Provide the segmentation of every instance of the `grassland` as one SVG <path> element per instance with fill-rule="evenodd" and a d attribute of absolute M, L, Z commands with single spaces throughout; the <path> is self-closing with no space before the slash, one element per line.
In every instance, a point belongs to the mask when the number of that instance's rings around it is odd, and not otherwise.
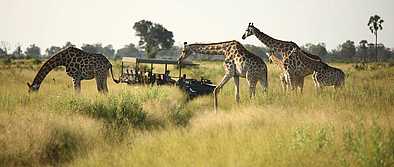
<path fill-rule="evenodd" d="M 282 93 L 278 78 L 278 69 L 272 65 L 268 65 L 269 73 L 269 90 L 264 94 L 259 87 L 255 99 L 249 99 L 246 81 L 241 80 L 241 104 L 236 106 L 234 98 L 234 84 L 230 81 L 219 94 L 219 113 L 213 114 L 212 96 L 198 98 L 190 102 L 186 102 L 185 95 L 175 87 L 159 87 L 118 85 L 109 80 L 109 95 L 101 95 L 96 92 L 95 81 L 83 81 L 81 94 L 74 94 L 70 79 L 61 68 L 51 72 L 47 77 L 38 93 L 28 94 L 26 82 L 32 80 L 39 66 L 26 61 L 0 65 L 0 143 L 0 166 L 394 166 L 394 67 L 389 65 L 372 65 L 366 70 L 355 70 L 351 64 L 333 64 L 346 72 L 346 87 L 336 92 L 329 88 L 317 95 L 310 78 L 306 78 L 304 95 Z M 220 80 L 223 74 L 221 62 L 201 62 L 201 68 L 184 70 L 192 77 L 206 76 L 216 82 Z M 115 62 L 115 71 L 119 71 L 119 62 Z"/>

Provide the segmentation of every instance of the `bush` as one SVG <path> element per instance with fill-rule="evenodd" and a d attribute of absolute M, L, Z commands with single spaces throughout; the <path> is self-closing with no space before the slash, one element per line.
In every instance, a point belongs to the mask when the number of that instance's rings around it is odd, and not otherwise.
<path fill-rule="evenodd" d="M 146 117 L 146 113 L 143 111 L 142 106 L 138 100 L 133 96 L 129 94 L 123 94 L 113 97 L 109 97 L 102 99 L 98 99 L 92 102 L 86 99 L 80 98 L 76 99 L 73 97 L 65 102 L 64 106 L 69 110 L 80 113 L 85 114 L 97 119 L 102 119 L 105 123 L 114 125 L 117 127 L 121 127 L 130 125 L 134 127 L 142 128 L 144 125 Z"/>
<path fill-rule="evenodd" d="M 34 58 L 32 61 L 32 62 L 33 65 L 37 65 L 42 63 L 42 60 L 38 59 L 39 58 Z"/>
<path fill-rule="evenodd" d="M 368 70 L 368 65 L 364 63 L 362 64 L 353 64 L 352 66 L 355 70 L 359 71 Z"/>
<path fill-rule="evenodd" d="M 190 120 L 191 119 L 193 115 L 191 111 L 185 109 L 184 105 L 180 105 L 175 108 L 175 109 L 170 112 L 170 118 L 171 122 L 175 124 L 176 126 L 180 126 L 184 127 L 188 125 Z"/>
<path fill-rule="evenodd" d="M 81 147 L 80 143 L 81 143 L 82 138 L 69 129 L 57 127 L 51 130 L 48 141 L 44 144 L 43 152 L 41 155 L 41 161 L 44 162 L 48 163 L 54 166 L 61 163 L 68 162 L 73 159 L 73 158 L 80 148 Z"/>
<path fill-rule="evenodd" d="M 1 59 L 1 63 L 5 65 L 10 65 L 12 62 L 13 61 L 9 58 L 4 58 L 6 59 Z"/>
<path fill-rule="evenodd" d="M 86 153 L 86 152 L 101 142 L 99 132 L 99 124 L 81 117 L 52 115 L 47 112 L 34 112 L 18 113 L 12 115 L 0 114 L 0 166 L 58 166 L 71 161 L 75 158 Z M 79 122 L 85 122 L 82 124 Z"/>

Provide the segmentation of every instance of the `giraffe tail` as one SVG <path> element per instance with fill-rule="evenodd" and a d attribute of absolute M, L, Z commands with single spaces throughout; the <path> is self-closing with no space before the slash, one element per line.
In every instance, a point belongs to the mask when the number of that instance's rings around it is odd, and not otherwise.
<path fill-rule="evenodd" d="M 120 81 L 115 79 L 113 74 L 112 65 L 110 68 L 111 75 L 114 82 L 118 84 L 119 82 L 120 84 Z"/>

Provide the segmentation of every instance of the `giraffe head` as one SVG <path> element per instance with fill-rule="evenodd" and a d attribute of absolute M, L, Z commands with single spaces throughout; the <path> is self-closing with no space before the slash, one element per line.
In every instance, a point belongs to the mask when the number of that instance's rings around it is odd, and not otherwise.
<path fill-rule="evenodd" d="M 178 61 L 178 64 L 182 63 L 183 60 L 187 58 L 191 53 L 192 55 L 192 51 L 191 49 L 187 44 L 187 42 L 184 42 L 184 46 L 181 51 L 181 54 L 177 61 Z"/>
<path fill-rule="evenodd" d="M 34 84 L 30 84 L 28 81 L 27 84 L 29 89 L 28 92 L 37 92 L 39 90 L 40 86 L 41 85 L 36 84 L 32 83 Z"/>
<path fill-rule="evenodd" d="M 254 28 L 253 23 L 249 23 L 249 24 L 245 32 L 242 37 L 242 39 L 246 39 L 248 37 L 252 35 L 254 35 L 254 30 L 255 26 Z"/>

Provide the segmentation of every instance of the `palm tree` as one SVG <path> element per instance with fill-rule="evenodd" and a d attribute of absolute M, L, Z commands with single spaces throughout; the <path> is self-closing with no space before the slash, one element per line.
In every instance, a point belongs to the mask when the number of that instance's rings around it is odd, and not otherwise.
<path fill-rule="evenodd" d="M 378 30 L 382 30 L 383 29 L 382 24 L 384 21 L 380 16 L 376 15 L 372 16 L 371 16 L 368 23 L 369 28 L 372 34 L 373 33 L 375 36 L 375 40 L 376 56 L 376 62 L 378 59 L 378 53 L 377 38 L 377 34 Z"/>

